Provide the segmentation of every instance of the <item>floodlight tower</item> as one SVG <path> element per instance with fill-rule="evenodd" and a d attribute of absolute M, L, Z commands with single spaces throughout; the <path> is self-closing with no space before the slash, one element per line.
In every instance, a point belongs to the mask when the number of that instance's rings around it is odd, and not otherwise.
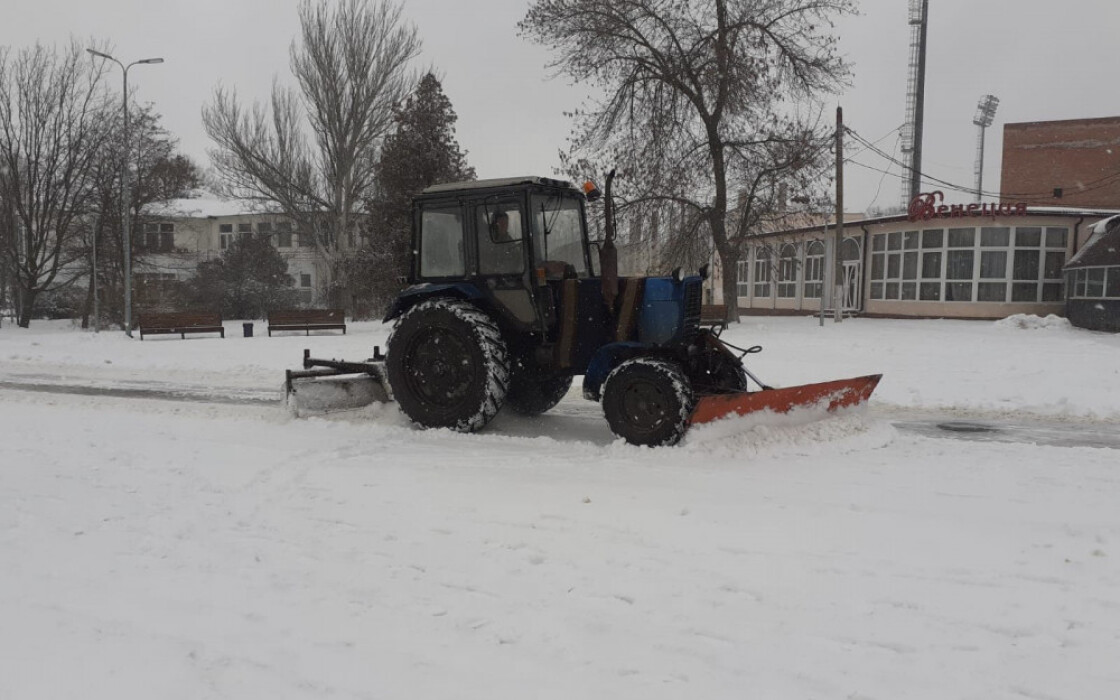
<path fill-rule="evenodd" d="M 924 122 L 924 100 L 928 6 L 929 0 L 909 0 L 909 23 L 911 30 L 910 55 L 905 120 L 902 131 L 902 141 L 901 148 L 907 167 L 901 195 L 901 203 L 904 208 L 920 192 L 923 126 Z"/>
<path fill-rule="evenodd" d="M 972 122 L 978 127 L 977 152 L 974 169 L 975 179 L 975 203 L 981 203 L 985 136 L 986 128 L 992 124 L 999 102 L 999 98 L 989 94 L 981 97 L 977 107 L 977 111 Z"/>

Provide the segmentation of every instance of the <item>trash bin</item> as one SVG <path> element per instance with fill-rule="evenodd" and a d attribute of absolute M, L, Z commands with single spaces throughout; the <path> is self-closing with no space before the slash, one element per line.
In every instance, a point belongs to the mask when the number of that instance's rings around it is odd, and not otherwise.
<path fill-rule="evenodd" d="M 243 323 L 243 329 L 244 337 L 248 338 L 253 337 L 253 330 L 254 324 L 251 322 Z"/>

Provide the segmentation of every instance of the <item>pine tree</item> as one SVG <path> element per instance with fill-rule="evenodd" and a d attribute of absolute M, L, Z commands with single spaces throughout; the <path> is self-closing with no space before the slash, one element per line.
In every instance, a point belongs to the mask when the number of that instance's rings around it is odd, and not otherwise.
<path fill-rule="evenodd" d="M 263 318 L 270 309 L 289 308 L 295 304 L 294 282 L 288 273 L 288 264 L 271 243 L 268 236 L 249 235 L 234 240 L 218 259 L 204 262 L 199 265 L 195 276 L 184 284 L 184 306 L 220 311 L 224 317 L 242 319 Z"/>
<path fill-rule="evenodd" d="M 411 198 L 425 188 L 435 184 L 475 179 L 474 169 L 467 164 L 466 155 L 460 148 L 455 135 L 456 114 L 437 77 L 429 71 L 419 82 L 416 88 L 395 115 L 396 128 L 383 145 L 377 179 L 376 194 L 366 203 L 370 214 L 365 247 L 346 264 L 344 272 L 351 294 L 380 306 L 395 296 L 401 286 L 399 279 L 407 275 L 408 253 L 411 231 Z"/>

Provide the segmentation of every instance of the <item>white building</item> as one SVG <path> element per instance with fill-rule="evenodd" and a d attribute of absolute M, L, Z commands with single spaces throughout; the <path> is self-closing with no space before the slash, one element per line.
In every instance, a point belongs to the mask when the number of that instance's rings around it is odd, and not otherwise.
<path fill-rule="evenodd" d="M 1063 315 L 1066 295 L 1063 267 L 1085 244 L 1095 223 L 1118 212 L 1112 210 L 1000 205 L 942 206 L 927 215 L 898 215 L 845 221 L 840 259 L 843 272 L 841 308 L 846 313 L 888 317 L 1002 318 L 1014 314 Z M 805 314 L 820 311 L 822 296 L 828 300 L 832 286 L 834 226 L 822 223 L 761 234 L 752 238 L 736 270 L 738 307 L 743 314 Z"/>
<path fill-rule="evenodd" d="M 272 243 L 288 264 L 288 271 L 299 294 L 300 303 L 308 307 L 326 304 L 325 282 L 329 278 L 325 265 L 309 238 L 305 237 L 283 215 L 266 213 L 246 213 L 244 203 L 201 197 L 175 200 L 149 213 L 147 222 L 136 226 L 133 243 L 137 258 L 133 272 L 137 300 L 158 304 L 172 286 L 192 277 L 200 263 L 219 257 L 237 237 L 253 234 L 269 236 Z M 352 248 L 356 241 L 345 241 Z"/>

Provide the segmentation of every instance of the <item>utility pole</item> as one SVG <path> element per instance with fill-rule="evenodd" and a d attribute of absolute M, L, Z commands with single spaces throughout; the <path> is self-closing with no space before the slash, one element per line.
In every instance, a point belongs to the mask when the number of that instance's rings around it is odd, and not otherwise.
<path fill-rule="evenodd" d="M 92 267 L 93 313 L 93 324 L 95 334 L 100 332 L 100 318 L 98 294 L 99 294 L 98 285 L 97 228 L 96 224 L 93 229 L 92 237 Z"/>
<path fill-rule="evenodd" d="M 160 64 L 165 59 L 157 57 L 139 60 L 126 65 L 108 54 L 87 47 L 87 52 L 94 56 L 114 62 L 122 69 L 123 89 L 122 114 L 123 120 L 121 173 L 120 173 L 122 193 L 121 198 L 122 238 L 124 301 L 124 323 L 126 335 L 132 338 L 132 285 L 130 224 L 129 220 L 130 204 L 129 160 L 130 150 L 128 95 L 128 71 L 132 66 L 140 64 Z M 96 280 L 96 268 L 94 272 Z"/>
<path fill-rule="evenodd" d="M 844 280 L 841 250 L 843 241 L 844 221 L 843 186 L 843 136 L 844 128 L 842 107 L 838 106 L 836 112 L 836 127 L 835 140 L 836 162 L 836 203 L 834 247 L 834 319 L 837 324 L 842 321 L 842 311 L 844 295 Z"/>

